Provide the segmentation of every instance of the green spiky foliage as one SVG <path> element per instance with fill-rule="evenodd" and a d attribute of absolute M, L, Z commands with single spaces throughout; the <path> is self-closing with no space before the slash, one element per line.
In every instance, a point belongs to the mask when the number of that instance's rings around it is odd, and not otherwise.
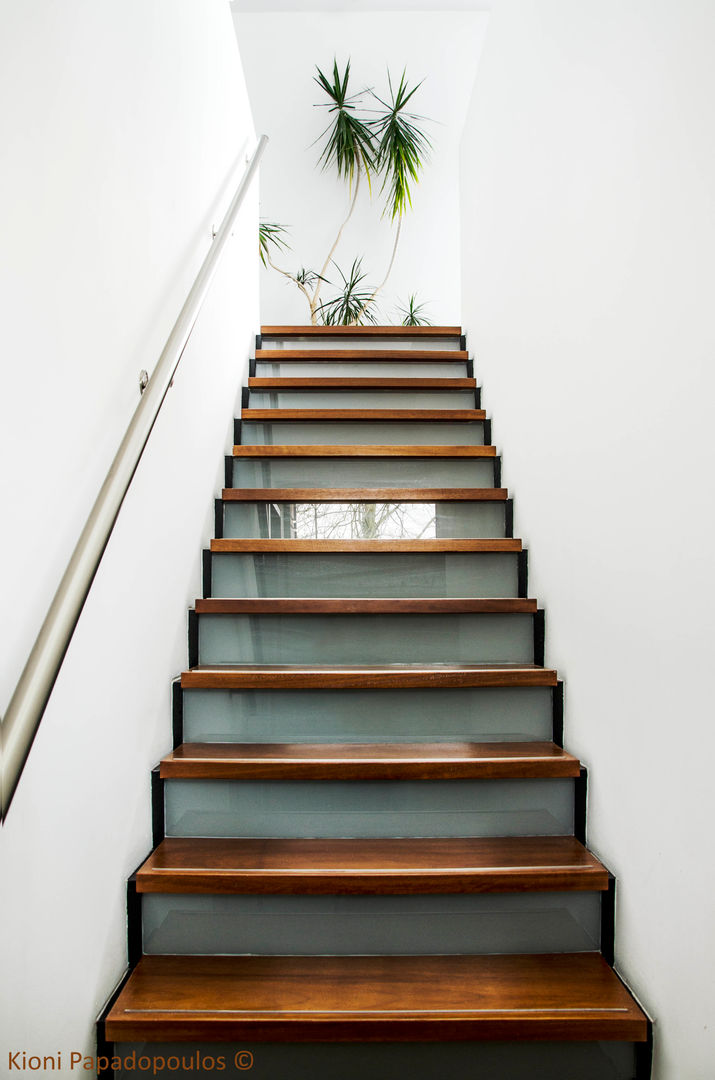
<path fill-rule="evenodd" d="M 401 325 L 407 327 L 427 326 L 432 325 L 431 321 L 424 313 L 424 309 L 427 303 L 417 303 L 416 294 L 410 295 L 406 304 L 398 304 L 398 312 L 401 317 Z"/>
<path fill-rule="evenodd" d="M 301 267 L 295 274 L 295 281 L 299 284 L 304 285 L 307 289 L 311 289 L 320 281 L 329 284 L 330 282 L 315 271 Z"/>
<path fill-rule="evenodd" d="M 327 108 L 331 117 L 330 122 L 320 137 L 329 136 L 318 161 L 324 170 L 334 166 L 340 178 L 346 178 L 351 184 L 356 171 L 363 167 L 369 180 L 373 157 L 373 138 L 369 123 L 359 118 L 355 111 L 361 100 L 362 94 L 349 94 L 350 60 L 346 65 L 342 77 L 335 59 L 331 80 L 318 67 L 314 80 L 329 98 L 329 103 L 321 103 L 319 107 Z"/>
<path fill-rule="evenodd" d="M 282 249 L 289 250 L 289 245 L 283 237 L 288 233 L 287 227 L 274 222 L 259 222 L 259 256 L 264 267 L 267 267 L 270 253 L 270 248 L 273 247 L 278 251 Z"/>
<path fill-rule="evenodd" d="M 362 325 L 366 323 L 375 324 L 374 302 L 371 298 L 372 288 L 361 285 L 367 276 L 362 270 L 362 259 L 356 258 L 347 277 L 338 266 L 334 264 L 342 280 L 342 289 L 336 296 L 320 305 L 317 310 L 326 326 L 345 325 Z"/>
<path fill-rule="evenodd" d="M 375 170 L 384 174 L 381 191 L 387 190 L 387 210 L 392 218 L 401 217 L 412 204 L 411 183 L 419 182 L 419 174 L 424 165 L 424 159 L 431 148 L 430 142 L 416 122 L 426 119 L 405 109 L 422 83 L 410 88 L 407 83 L 404 69 L 396 92 L 388 70 L 390 101 L 385 101 L 373 92 L 373 97 L 383 106 L 385 113 L 370 122 L 377 145 L 375 153 Z"/>
<path fill-rule="evenodd" d="M 287 249 L 284 226 L 271 222 L 261 224 L 260 241 L 261 260 L 294 284 L 304 296 L 309 306 L 311 321 L 314 325 L 320 320 L 329 325 L 358 325 L 364 322 L 374 322 L 375 299 L 389 279 L 400 239 L 403 215 L 412 205 L 412 186 L 417 182 L 431 144 L 420 126 L 424 118 L 409 110 L 414 96 L 421 84 L 409 85 L 404 71 L 395 89 L 388 69 L 388 95 L 385 101 L 370 88 L 354 94 L 350 88 L 351 67 L 349 59 L 341 71 L 335 58 L 327 75 L 316 66 L 314 80 L 324 96 L 318 106 L 328 110 L 329 122 L 317 141 L 325 140 L 318 161 L 323 170 L 334 169 L 339 179 L 348 182 L 350 189 L 349 208 L 319 271 L 301 268 L 296 272 L 274 265 L 275 250 Z M 370 290 L 365 284 L 360 259 L 355 260 L 347 277 L 338 269 L 342 282 L 342 293 L 321 304 L 320 295 L 330 265 L 357 203 L 363 172 L 370 185 L 371 174 L 378 174 L 382 182 L 380 193 L 385 196 L 384 214 L 396 222 L 391 256 L 383 280 Z M 368 95 L 380 107 L 366 110 L 363 101 Z"/>

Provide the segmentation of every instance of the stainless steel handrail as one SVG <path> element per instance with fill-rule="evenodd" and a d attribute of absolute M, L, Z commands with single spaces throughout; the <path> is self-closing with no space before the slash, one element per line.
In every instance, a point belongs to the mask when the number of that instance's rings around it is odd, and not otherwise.
<path fill-rule="evenodd" d="M 0 777 L 1 795 L 0 815 L 4 821 L 73 633 L 122 504 L 217 269 L 218 263 L 241 205 L 268 142 L 267 136 L 262 135 L 247 166 L 227 212 L 216 234 L 131 420 L 69 562 L 3 718 L 0 735 L 1 767 Z"/>

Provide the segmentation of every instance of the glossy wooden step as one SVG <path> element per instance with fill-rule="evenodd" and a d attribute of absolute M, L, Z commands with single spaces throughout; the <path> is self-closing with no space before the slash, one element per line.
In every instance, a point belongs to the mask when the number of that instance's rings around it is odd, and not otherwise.
<path fill-rule="evenodd" d="M 604 891 L 608 888 L 608 871 L 572 836 L 558 837 L 340 840 L 336 839 L 288 839 L 266 840 L 218 838 L 165 838 L 136 873 L 137 892 L 158 893 L 252 893 L 334 895 L 399 895 L 441 893 L 486 893 L 577 890 Z"/>
<path fill-rule="evenodd" d="M 168 779 L 257 779 L 348 780 L 524 779 L 578 777 L 581 762 L 552 742 L 485 742 L 415 743 L 185 743 L 161 761 L 161 777 Z"/>
<path fill-rule="evenodd" d="M 222 500 L 236 502 L 254 502 L 258 501 L 315 503 L 324 502 L 408 502 L 477 501 L 505 502 L 509 496 L 506 488 L 441 488 L 437 489 L 421 488 L 223 488 Z"/>
<path fill-rule="evenodd" d="M 322 361 L 357 360 L 373 361 L 378 360 L 402 360 L 414 362 L 429 361 L 459 362 L 468 360 L 467 350 L 412 349 L 380 348 L 360 349 L 339 347 L 327 349 L 309 349 L 304 348 L 292 349 L 256 349 L 255 354 L 256 362 L 300 360 Z"/>
<path fill-rule="evenodd" d="M 252 689 L 418 689 L 468 687 L 557 686 L 557 671 L 534 665 L 448 665 L 404 664 L 383 666 L 309 665 L 247 665 L 198 666 L 182 673 L 181 684 L 183 688 Z"/>
<path fill-rule="evenodd" d="M 365 420 L 389 422 L 394 421 L 419 421 L 442 422 L 465 421 L 483 421 L 487 417 L 483 409 L 359 409 L 312 409 L 276 408 L 260 409 L 243 408 L 241 414 L 243 421 L 348 421 Z"/>
<path fill-rule="evenodd" d="M 427 326 L 423 327 L 381 326 L 333 326 L 267 325 L 261 327 L 261 335 L 265 337 L 276 337 L 283 338 L 292 336 L 303 337 L 362 337 L 366 338 L 377 337 L 398 337 L 422 339 L 426 338 L 461 337 L 463 329 L 459 326 Z"/>
<path fill-rule="evenodd" d="M 283 390 L 352 389 L 435 390 L 475 390 L 477 384 L 474 378 L 441 378 L 359 377 L 250 377 L 247 382 L 250 389 L 279 391 Z"/>
<path fill-rule="evenodd" d="M 412 598 L 296 597 L 230 597 L 199 599 L 195 600 L 195 609 L 198 614 L 319 614 L 327 615 L 362 614 L 439 614 L 450 613 L 499 614 L 535 614 L 538 606 L 536 599 L 506 598 Z"/>
<path fill-rule="evenodd" d="M 143 956 L 107 1016 L 105 1030 L 109 1041 L 263 1040 L 280 1041 L 523 1040 L 570 1039 L 646 1041 L 647 1019 L 616 975 L 598 953 L 546 955 L 414 956 L 213 956 L 209 957 Z"/>
<path fill-rule="evenodd" d="M 233 456 L 237 458 L 290 458 L 294 457 L 317 458 L 447 458 L 495 458 L 497 447 L 490 445 L 460 446 L 370 445 L 349 444 L 342 445 L 234 445 Z"/>
<path fill-rule="evenodd" d="M 269 552 L 296 553 L 371 553 L 484 552 L 514 553 L 522 551 L 521 539 L 505 538 L 381 540 L 338 540 L 246 538 L 221 538 L 211 540 L 210 550 L 214 552 L 263 553 Z"/>

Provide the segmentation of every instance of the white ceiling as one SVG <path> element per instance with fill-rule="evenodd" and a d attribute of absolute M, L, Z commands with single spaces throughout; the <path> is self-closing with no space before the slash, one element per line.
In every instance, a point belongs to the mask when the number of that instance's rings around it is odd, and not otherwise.
<path fill-rule="evenodd" d="M 231 0 L 231 9 L 237 13 L 265 13 L 269 11 L 284 12 L 309 12 L 314 11 L 337 12 L 343 11 L 355 13 L 379 11 L 491 11 L 492 0 L 425 0 Z"/>

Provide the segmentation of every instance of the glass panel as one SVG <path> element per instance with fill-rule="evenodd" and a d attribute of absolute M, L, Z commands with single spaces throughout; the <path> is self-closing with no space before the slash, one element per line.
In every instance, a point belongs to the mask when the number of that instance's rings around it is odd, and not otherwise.
<path fill-rule="evenodd" d="M 310 350 L 331 351 L 349 349 L 389 349 L 426 351 L 443 351 L 460 350 L 460 340 L 459 336 L 432 338 L 401 338 L 397 336 L 387 335 L 383 337 L 363 337 L 359 335 L 311 336 L 303 337 L 294 336 L 287 338 L 264 337 L 262 347 L 266 349 Z"/>
<path fill-rule="evenodd" d="M 288 458 L 284 459 L 234 459 L 233 487 L 351 487 L 356 488 L 395 487 L 420 488 L 494 487 L 494 459 L 356 458 Z"/>
<path fill-rule="evenodd" d="M 475 409 L 475 394 L 473 390 L 457 391 L 431 391 L 412 389 L 403 391 L 381 390 L 320 390 L 312 389 L 308 391 L 271 391 L 251 390 L 248 408 L 340 409 Z"/>
<path fill-rule="evenodd" d="M 514 597 L 518 591 L 517 555 L 512 553 L 469 553 L 447 554 L 435 553 L 410 553 L 222 554 L 212 555 L 212 596 L 334 597 Z"/>
<path fill-rule="evenodd" d="M 374 539 L 503 538 L 505 530 L 505 502 L 473 502 L 456 500 L 443 502 L 355 503 L 267 503 L 224 503 L 224 536 L 231 537 L 324 539 Z"/>
<path fill-rule="evenodd" d="M 210 742 L 332 741 L 341 742 L 403 742 L 427 740 L 519 741 L 551 739 L 553 730 L 552 691 L 545 687 L 504 687 L 419 690 L 290 691 L 286 690 L 237 691 L 195 690 L 182 692 L 185 741 Z"/>
<path fill-rule="evenodd" d="M 360 1080 L 408 1077 L 412 1080 L 580 1080 L 631 1080 L 636 1075 L 634 1045 L 630 1043 L 565 1042 L 559 1043 L 538 1042 L 364 1043 L 183 1043 L 118 1043 L 116 1052 L 126 1064 L 114 1073 L 117 1080 L 137 1080 L 137 1062 L 146 1058 L 151 1069 L 150 1075 L 161 1080 L 176 1080 L 176 1076 L 201 1075 L 216 1070 L 229 1080 L 248 1075 L 254 1080 Z"/>
<path fill-rule="evenodd" d="M 336 615 L 271 614 L 267 615 L 199 615 L 199 661 L 203 664 L 239 663 L 280 664 L 324 663 L 329 664 L 432 663 L 534 663 L 533 617 L 529 615 L 450 614 L 384 614 Z"/>
<path fill-rule="evenodd" d="M 520 780 L 440 781 L 306 782 L 167 780 L 165 786 L 167 836 L 298 837 L 343 837 L 567 835 L 573 833 L 574 782 L 570 780 Z"/>
<path fill-rule="evenodd" d="M 446 362 L 420 362 L 380 360 L 340 361 L 335 360 L 267 362 L 258 360 L 256 367 L 256 376 L 261 378 L 274 377 L 367 377 L 426 378 L 462 378 L 467 377 L 466 361 Z"/>
<path fill-rule="evenodd" d="M 591 892 L 513 894 L 385 896 L 298 896 L 143 895 L 142 902 L 144 952 L 156 954 L 254 954 L 307 955 L 541 953 L 597 951 L 600 945 L 600 894 Z"/>
<path fill-rule="evenodd" d="M 428 445 L 482 445 L 484 441 L 483 421 L 437 422 L 401 421 L 369 422 L 365 421 L 301 422 L 276 421 L 268 423 L 243 422 L 241 426 L 241 440 L 245 445 L 358 444 L 383 444 L 388 445 L 405 444 Z"/>

